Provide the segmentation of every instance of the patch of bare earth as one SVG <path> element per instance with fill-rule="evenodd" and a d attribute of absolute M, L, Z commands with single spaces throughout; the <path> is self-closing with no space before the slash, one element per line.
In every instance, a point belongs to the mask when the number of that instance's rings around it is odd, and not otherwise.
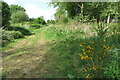
<path fill-rule="evenodd" d="M 21 78 L 25 77 L 27 78 L 40 77 L 38 78 L 43 77 L 43 73 L 44 75 L 47 74 L 49 75 L 45 69 L 45 65 L 44 67 L 42 66 L 46 63 L 43 61 L 43 57 L 46 52 L 47 46 L 46 42 L 44 38 L 44 34 L 41 32 L 40 34 L 41 38 L 34 44 L 33 45 L 35 46 L 32 46 L 28 48 L 27 47 L 24 51 L 24 46 L 27 45 L 32 44 L 28 41 L 27 40 L 27 39 L 22 41 L 18 43 L 13 47 L 11 49 L 7 50 L 4 52 L 3 53 L 3 54 L 10 53 L 9 55 L 3 56 L 3 72 L 7 72 L 7 76 L 6 74 L 5 77 L 10 78 L 14 78 L 23 77 Z M 31 36 L 28 38 L 33 38 L 36 36 Z M 20 49 L 23 48 L 22 50 Z"/>
<path fill-rule="evenodd" d="M 36 35 L 31 35 L 33 36 L 30 36 L 26 39 L 18 42 L 12 47 L 11 48 L 6 50 L 2 52 L 2 56 L 4 57 L 15 53 L 21 51 L 19 50 L 23 48 L 23 47 L 31 44 L 32 43 L 28 41 L 28 39 L 36 37 L 34 36 Z"/>

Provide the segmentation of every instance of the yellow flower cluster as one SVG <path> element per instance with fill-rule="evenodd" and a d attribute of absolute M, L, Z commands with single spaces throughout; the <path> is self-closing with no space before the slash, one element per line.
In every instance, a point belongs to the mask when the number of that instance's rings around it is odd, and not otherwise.
<path fill-rule="evenodd" d="M 97 67 L 95 66 L 92 67 L 93 70 L 97 70 Z"/>
<path fill-rule="evenodd" d="M 92 70 L 97 71 L 99 67 L 102 66 L 103 62 L 102 64 L 103 60 L 108 52 L 107 52 L 110 48 L 111 47 L 105 44 L 107 42 L 104 38 L 104 40 L 101 41 L 103 42 L 99 41 L 102 42 L 100 44 L 96 43 L 93 41 L 87 42 L 89 43 L 85 42 L 87 43 L 84 42 L 80 43 L 80 46 L 81 50 L 79 54 L 80 58 L 80 60 L 82 60 L 86 61 L 86 64 L 87 62 L 90 66 L 87 67 L 90 69 L 86 70 L 86 69 L 82 72 L 89 72 L 89 70 Z M 92 74 L 87 74 L 86 76 L 85 74 L 86 78 L 89 78 L 94 77 L 90 75 Z M 97 60 L 98 62 L 99 60 L 99 64 L 100 66 L 96 66 L 96 64 L 98 64 Z M 86 66 L 85 63 L 84 65 Z"/>
<path fill-rule="evenodd" d="M 80 47 L 81 46 L 85 45 L 85 43 L 80 43 Z"/>
<path fill-rule="evenodd" d="M 82 55 L 81 60 L 84 60 L 88 58 L 88 56 L 83 56 Z"/>
<path fill-rule="evenodd" d="M 91 49 L 92 50 L 94 49 L 89 45 L 90 46 L 86 46 L 86 43 L 80 43 L 80 46 L 85 48 L 83 49 L 81 49 L 83 53 L 79 53 L 79 54 L 81 58 L 81 60 L 91 59 L 93 59 L 86 54 L 91 53 L 92 53 Z M 93 43 L 95 42 L 91 42 L 89 43 Z M 92 56 L 91 54 L 90 56 Z M 94 53 L 94 52 L 93 51 L 93 53 Z"/>
<path fill-rule="evenodd" d="M 89 73 L 86 77 L 87 79 L 92 78 L 92 77 Z"/>

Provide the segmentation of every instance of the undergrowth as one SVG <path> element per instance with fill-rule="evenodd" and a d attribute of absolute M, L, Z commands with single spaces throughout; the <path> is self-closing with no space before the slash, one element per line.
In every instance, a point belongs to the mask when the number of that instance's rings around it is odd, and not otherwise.
<path fill-rule="evenodd" d="M 107 37 L 101 37 L 97 36 L 91 37 L 82 37 L 85 36 L 83 31 L 80 29 L 79 29 L 75 31 L 60 29 L 62 28 L 50 27 L 52 28 L 48 28 L 45 32 L 46 37 L 48 40 L 55 41 L 57 41 L 52 44 L 48 46 L 51 46 L 50 50 L 48 51 L 48 55 L 52 55 L 50 57 L 56 60 L 54 61 L 48 61 L 48 63 L 51 63 L 60 70 L 61 73 L 64 73 L 65 76 L 63 77 L 72 78 L 119 78 L 120 76 L 119 77 L 120 72 L 118 67 L 119 63 L 118 60 L 119 58 L 118 53 L 120 50 L 118 39 L 119 39 L 118 35 L 115 34 Z M 81 36 L 78 36 L 79 35 Z"/>

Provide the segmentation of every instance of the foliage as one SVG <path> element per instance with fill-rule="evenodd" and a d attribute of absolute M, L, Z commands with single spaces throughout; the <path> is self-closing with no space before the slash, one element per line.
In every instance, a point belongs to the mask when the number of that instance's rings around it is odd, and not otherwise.
<path fill-rule="evenodd" d="M 1 43 L 3 47 L 7 45 L 7 44 L 13 40 L 13 36 L 12 38 L 11 33 L 4 30 L 0 30 L 2 31 L 2 36 L 1 37 L 2 43 Z"/>
<path fill-rule="evenodd" d="M 7 45 L 9 43 L 13 41 L 14 41 L 14 39 L 24 38 L 24 36 L 34 34 L 30 32 L 34 30 L 31 30 L 31 31 L 22 27 L 18 26 L 9 26 L 9 28 L 8 26 L 6 30 L 1 30 L 2 32 L 2 36 L 1 37 L 2 41 L 2 45 L 3 47 Z"/>
<path fill-rule="evenodd" d="M 90 21 L 90 17 L 89 19 L 90 15 L 84 16 L 81 14 L 79 14 L 75 16 L 74 19 L 76 22 L 84 22 L 82 23 L 87 22 L 95 22 L 95 19 L 93 18 L 92 17 Z"/>
<path fill-rule="evenodd" d="M 83 77 L 88 78 L 103 78 L 103 71 L 104 67 L 103 66 L 107 65 L 104 63 L 108 63 L 110 59 L 108 58 L 111 58 L 107 56 L 110 56 L 110 52 L 108 50 L 110 49 L 110 45 L 107 44 L 106 40 L 101 40 L 101 38 L 98 42 L 90 41 L 86 43 L 87 42 L 84 42 L 80 43 L 80 46 L 81 50 L 79 54 L 81 60 L 80 63 L 82 65 L 81 67 L 83 68 L 83 72 L 81 72 Z M 98 45 L 99 44 L 101 45 Z"/>
<path fill-rule="evenodd" d="M 27 21 L 30 23 L 31 27 L 32 25 L 35 26 L 35 25 L 39 27 L 41 25 L 46 25 L 46 23 L 42 15 L 41 17 L 35 18 L 31 18 Z"/>
<path fill-rule="evenodd" d="M 3 27 L 5 28 L 11 24 L 9 22 L 11 14 L 10 11 L 8 4 L 6 2 L 0 1 L 0 7 L 2 7 L 2 27 Z M 0 11 L 0 13 L 1 13 L 1 12 Z"/>
<path fill-rule="evenodd" d="M 98 26 L 93 28 L 96 30 L 98 36 L 101 37 L 105 36 L 109 28 L 107 24 L 103 23 L 101 23 L 101 22 L 96 25 Z"/>
<path fill-rule="evenodd" d="M 118 13 L 118 5 L 117 7 L 118 4 L 114 2 L 110 3 L 109 1 L 107 4 L 106 2 L 103 6 L 107 7 L 102 11 L 102 13 L 101 17 L 105 18 L 106 16 L 108 18 L 109 15 L 113 20 L 115 18 Z M 106 21 L 107 23 L 107 18 Z"/>
<path fill-rule="evenodd" d="M 66 10 L 62 8 L 58 8 L 56 13 L 54 15 L 57 22 L 63 22 L 64 18 L 68 17 L 67 16 L 65 11 Z"/>
<path fill-rule="evenodd" d="M 118 52 L 120 48 L 119 48 L 118 40 L 117 35 L 113 37 L 114 36 L 105 37 L 107 38 L 103 37 L 100 38 L 99 36 L 84 38 L 81 36 L 78 37 L 78 34 L 83 35 L 79 33 L 81 32 L 80 30 L 80 29 L 76 31 L 79 31 L 80 31 L 80 32 L 73 31 L 68 30 L 70 29 L 65 29 L 65 30 L 61 28 L 57 27 L 51 27 L 46 30 L 44 34 L 46 35 L 46 38 L 53 41 L 53 44 L 50 45 L 51 49 L 48 52 L 51 56 L 55 58 L 55 61 L 52 61 L 51 64 L 53 64 L 57 63 L 57 64 L 53 66 L 59 67 L 60 71 L 65 75 L 67 75 L 64 77 L 71 78 L 87 78 L 91 79 L 98 78 L 119 78 L 119 75 L 120 71 L 118 71 L 118 64 L 119 64 L 118 60 L 119 56 L 118 57 Z M 60 56 L 61 54 L 61 57 L 57 57 Z M 62 63 L 61 64 L 61 65 L 58 64 Z M 117 45 L 118 47 L 116 47 Z"/>
<path fill-rule="evenodd" d="M 67 23 L 68 22 L 68 18 L 63 16 L 62 15 L 60 20 L 59 18 L 59 22 L 63 23 Z"/>
<path fill-rule="evenodd" d="M 106 38 L 110 41 L 109 43 L 112 47 L 109 51 L 112 53 L 110 55 L 111 59 L 108 64 L 107 62 L 106 65 L 104 69 L 104 77 L 109 78 L 109 79 L 112 78 L 119 79 L 120 75 L 119 76 L 120 72 L 119 68 L 120 62 L 119 60 L 120 58 L 119 54 L 120 50 L 119 44 L 120 45 L 119 39 L 119 35 L 117 34 L 118 35 L 114 34 L 109 37 Z"/>
<path fill-rule="evenodd" d="M 110 16 L 110 19 L 108 20 L 114 19 L 116 15 L 117 14 L 118 14 L 117 6 L 118 4 L 114 2 L 104 2 L 106 3 L 100 2 L 85 2 L 87 3 L 81 2 L 72 2 L 74 3 L 68 2 L 62 2 L 64 3 L 60 2 L 51 2 L 50 5 L 51 3 L 54 7 L 58 8 L 55 16 L 58 16 L 59 18 L 59 14 L 60 16 L 62 11 L 62 15 L 65 15 L 66 17 L 66 14 L 68 18 L 72 18 L 78 15 L 79 14 L 81 14 L 84 18 L 82 19 L 83 21 L 86 16 L 89 20 L 92 20 L 93 18 L 97 20 L 97 22 L 104 21 L 108 22 L 107 21 L 109 16 Z"/>
<path fill-rule="evenodd" d="M 29 26 L 37 28 L 40 28 L 44 25 L 38 24 L 32 24 Z"/>
<path fill-rule="evenodd" d="M 28 20 L 29 22 L 33 22 L 34 20 L 34 18 L 29 18 Z"/>
<path fill-rule="evenodd" d="M 35 19 L 34 18 L 33 23 L 45 25 L 46 24 L 45 20 L 41 17 L 39 17 Z"/>
<path fill-rule="evenodd" d="M 69 29 L 60 28 L 56 27 L 50 27 L 52 28 L 48 28 L 45 32 L 46 37 L 49 39 L 53 39 L 54 40 L 55 39 L 60 40 L 62 37 L 62 39 L 68 41 L 68 40 L 72 41 L 68 38 L 74 39 L 78 38 L 74 35 L 79 34 L 80 35 L 84 34 L 84 31 L 82 29 L 80 30 L 81 29 L 73 31 Z"/>
<path fill-rule="evenodd" d="M 27 21 L 29 17 L 28 16 L 25 12 L 21 11 L 19 11 L 17 12 L 12 14 L 11 19 L 11 23 L 18 23 L 22 22 Z"/>
<path fill-rule="evenodd" d="M 111 55 L 112 57 L 110 62 L 108 63 L 106 63 L 106 67 L 104 69 L 104 77 L 109 78 L 118 78 L 119 76 L 119 61 L 116 59 L 119 59 L 118 52 L 120 51 L 118 49 L 114 47 L 115 48 L 111 49 L 112 54 Z"/>
<path fill-rule="evenodd" d="M 25 12 L 26 10 L 22 7 L 18 5 L 11 5 L 9 6 L 11 14 L 15 13 L 19 11 L 21 11 Z"/>
<path fill-rule="evenodd" d="M 24 36 L 21 32 L 17 31 L 11 31 L 11 34 L 15 40 L 16 39 L 23 38 Z"/>
<path fill-rule="evenodd" d="M 14 39 L 22 38 L 26 35 L 31 35 L 31 31 L 22 25 L 27 24 L 31 26 L 30 29 L 36 28 L 40 28 L 40 29 L 36 29 L 34 32 L 38 34 L 34 36 L 36 37 L 34 38 L 28 38 L 28 41 L 34 41 L 31 43 L 34 43 L 39 40 L 40 36 L 39 31 L 40 33 L 43 29 L 44 34 L 41 34 L 42 36 L 45 35 L 44 40 L 48 40 L 47 45 L 48 46 L 50 46 L 48 50 L 44 55 L 43 62 L 45 65 L 45 69 L 49 67 L 51 73 L 53 72 L 54 73 L 55 69 L 60 74 L 64 75 L 65 78 L 71 78 L 69 79 L 76 78 L 90 78 L 88 79 L 95 78 L 119 78 L 120 76 L 120 70 L 118 71 L 120 60 L 118 63 L 120 56 L 118 56 L 118 52 L 120 52 L 120 46 L 119 48 L 120 42 L 120 37 L 118 29 L 117 24 L 113 24 L 109 26 L 105 23 L 102 22 L 107 19 L 109 15 L 111 19 L 114 19 L 117 13 L 116 9 L 116 3 L 112 3 L 106 2 L 105 3 L 99 2 L 94 3 L 92 2 L 82 3 L 84 2 L 72 2 L 74 3 L 67 2 L 63 3 L 59 2 L 58 3 L 54 2 L 52 4 L 56 7 L 58 7 L 57 12 L 55 15 L 57 21 L 62 23 L 66 23 L 70 20 L 68 19 L 73 19 L 78 22 L 87 22 L 97 20 L 98 24 L 95 24 L 95 29 L 93 25 L 92 28 L 97 32 L 97 36 L 94 36 L 90 37 L 90 35 L 86 35 L 84 29 L 82 28 L 70 29 L 70 25 L 67 25 L 67 27 L 54 25 L 54 21 L 49 21 L 46 23 L 53 23 L 52 25 L 46 28 L 43 27 L 42 29 L 39 27 L 41 27 L 46 24 L 45 19 L 44 21 L 43 17 L 33 18 L 29 19 L 29 22 L 24 22 L 28 20 L 28 16 L 25 14 L 24 9 L 19 6 L 14 6 L 12 7 L 19 10 L 13 10 L 12 18 L 11 22 L 20 24 L 22 26 L 8 26 L 6 30 L 1 30 L 2 32 L 2 36 L 0 37 L 3 41 L 2 46 L 5 46 L 10 42 L 14 41 Z M 56 77 L 56 74 L 50 74 L 50 76 L 55 77 Z M 115 34 L 110 34 L 112 31 Z M 7 75 L 7 72 L 2 74 Z M 109 34 L 109 36 L 106 36 L 106 34 Z M 34 46 L 35 48 L 40 46 Z M 44 61 L 44 57 L 46 62 L 46 64 Z M 87 25 L 86 28 L 88 27 Z M 43 70 L 44 72 L 44 67 Z M 53 67 L 53 71 L 52 70 Z"/>
<path fill-rule="evenodd" d="M 119 27 L 118 23 L 114 23 L 110 24 L 108 32 L 110 34 L 117 34 L 119 31 Z"/>
<path fill-rule="evenodd" d="M 47 24 L 55 24 L 55 20 L 47 20 Z"/>
<path fill-rule="evenodd" d="M 11 26 L 7 28 L 7 30 L 12 31 L 18 31 L 22 33 L 24 35 L 31 35 L 32 33 L 28 30 L 22 27 L 16 26 L 13 27 Z"/>
<path fill-rule="evenodd" d="M 7 44 L 11 42 L 15 39 L 23 38 L 24 36 L 21 32 L 17 31 L 13 31 L 1 30 L 2 32 L 2 45 L 3 47 L 7 45 Z"/>

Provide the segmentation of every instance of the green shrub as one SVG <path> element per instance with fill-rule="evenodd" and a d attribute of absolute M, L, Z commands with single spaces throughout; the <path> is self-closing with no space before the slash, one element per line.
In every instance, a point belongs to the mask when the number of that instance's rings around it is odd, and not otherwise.
<path fill-rule="evenodd" d="M 14 27 L 10 26 L 10 28 L 9 26 L 7 30 L 15 31 L 19 31 L 20 32 L 24 35 L 31 35 L 32 33 L 28 30 L 22 27 L 16 26 Z"/>
<path fill-rule="evenodd" d="M 11 17 L 11 23 L 18 23 L 22 22 L 27 21 L 29 17 L 28 16 L 24 11 L 17 11 L 17 12 L 12 14 Z"/>
<path fill-rule="evenodd" d="M 17 39 L 25 37 L 24 36 L 21 32 L 17 31 L 12 31 L 11 34 L 14 39 Z"/>
<path fill-rule="evenodd" d="M 66 18 L 63 18 L 62 22 L 65 23 L 67 23 L 68 22 L 68 18 L 64 17 Z"/>
<path fill-rule="evenodd" d="M 55 24 L 57 22 L 54 20 L 47 20 L 47 24 Z"/>
<path fill-rule="evenodd" d="M 2 38 L 2 43 L 1 43 L 3 47 L 7 45 L 9 42 L 13 41 L 14 38 L 12 36 L 10 31 L 1 30 L 2 32 L 1 40 Z"/>
<path fill-rule="evenodd" d="M 39 24 L 45 25 L 46 24 L 45 20 L 41 17 L 39 17 L 33 20 L 34 23 Z"/>
<path fill-rule="evenodd" d="M 109 25 L 110 28 L 108 32 L 111 34 L 111 33 L 116 34 L 118 31 L 119 33 L 119 30 L 118 23 L 111 23 L 110 27 Z"/>
<path fill-rule="evenodd" d="M 2 36 L 0 38 L 2 39 L 2 43 L 1 42 L 0 44 L 2 44 L 2 45 L 3 47 L 7 45 L 9 43 L 13 41 L 14 39 L 23 38 L 24 36 L 21 32 L 17 31 L 13 31 L 0 30 L 1 31 L 2 31 Z"/>
<path fill-rule="evenodd" d="M 45 36 L 46 34 L 47 39 L 52 39 L 50 40 L 55 39 L 59 39 L 60 40 L 61 39 L 69 41 L 68 40 L 68 38 L 72 38 L 70 39 L 69 40 L 70 42 L 72 39 L 76 39 L 78 35 L 83 35 L 84 33 L 84 31 L 80 29 L 78 30 L 73 31 L 69 29 L 63 29 L 65 28 L 61 29 L 60 27 L 52 27 L 48 28 L 45 32 Z"/>
<path fill-rule="evenodd" d="M 98 36 L 101 37 L 105 36 L 108 31 L 109 28 L 107 24 L 100 22 L 99 22 L 95 28 L 94 26 L 95 31 L 96 31 Z"/>
<path fill-rule="evenodd" d="M 32 24 L 29 26 L 37 28 L 41 28 L 43 26 L 40 24 Z"/>

